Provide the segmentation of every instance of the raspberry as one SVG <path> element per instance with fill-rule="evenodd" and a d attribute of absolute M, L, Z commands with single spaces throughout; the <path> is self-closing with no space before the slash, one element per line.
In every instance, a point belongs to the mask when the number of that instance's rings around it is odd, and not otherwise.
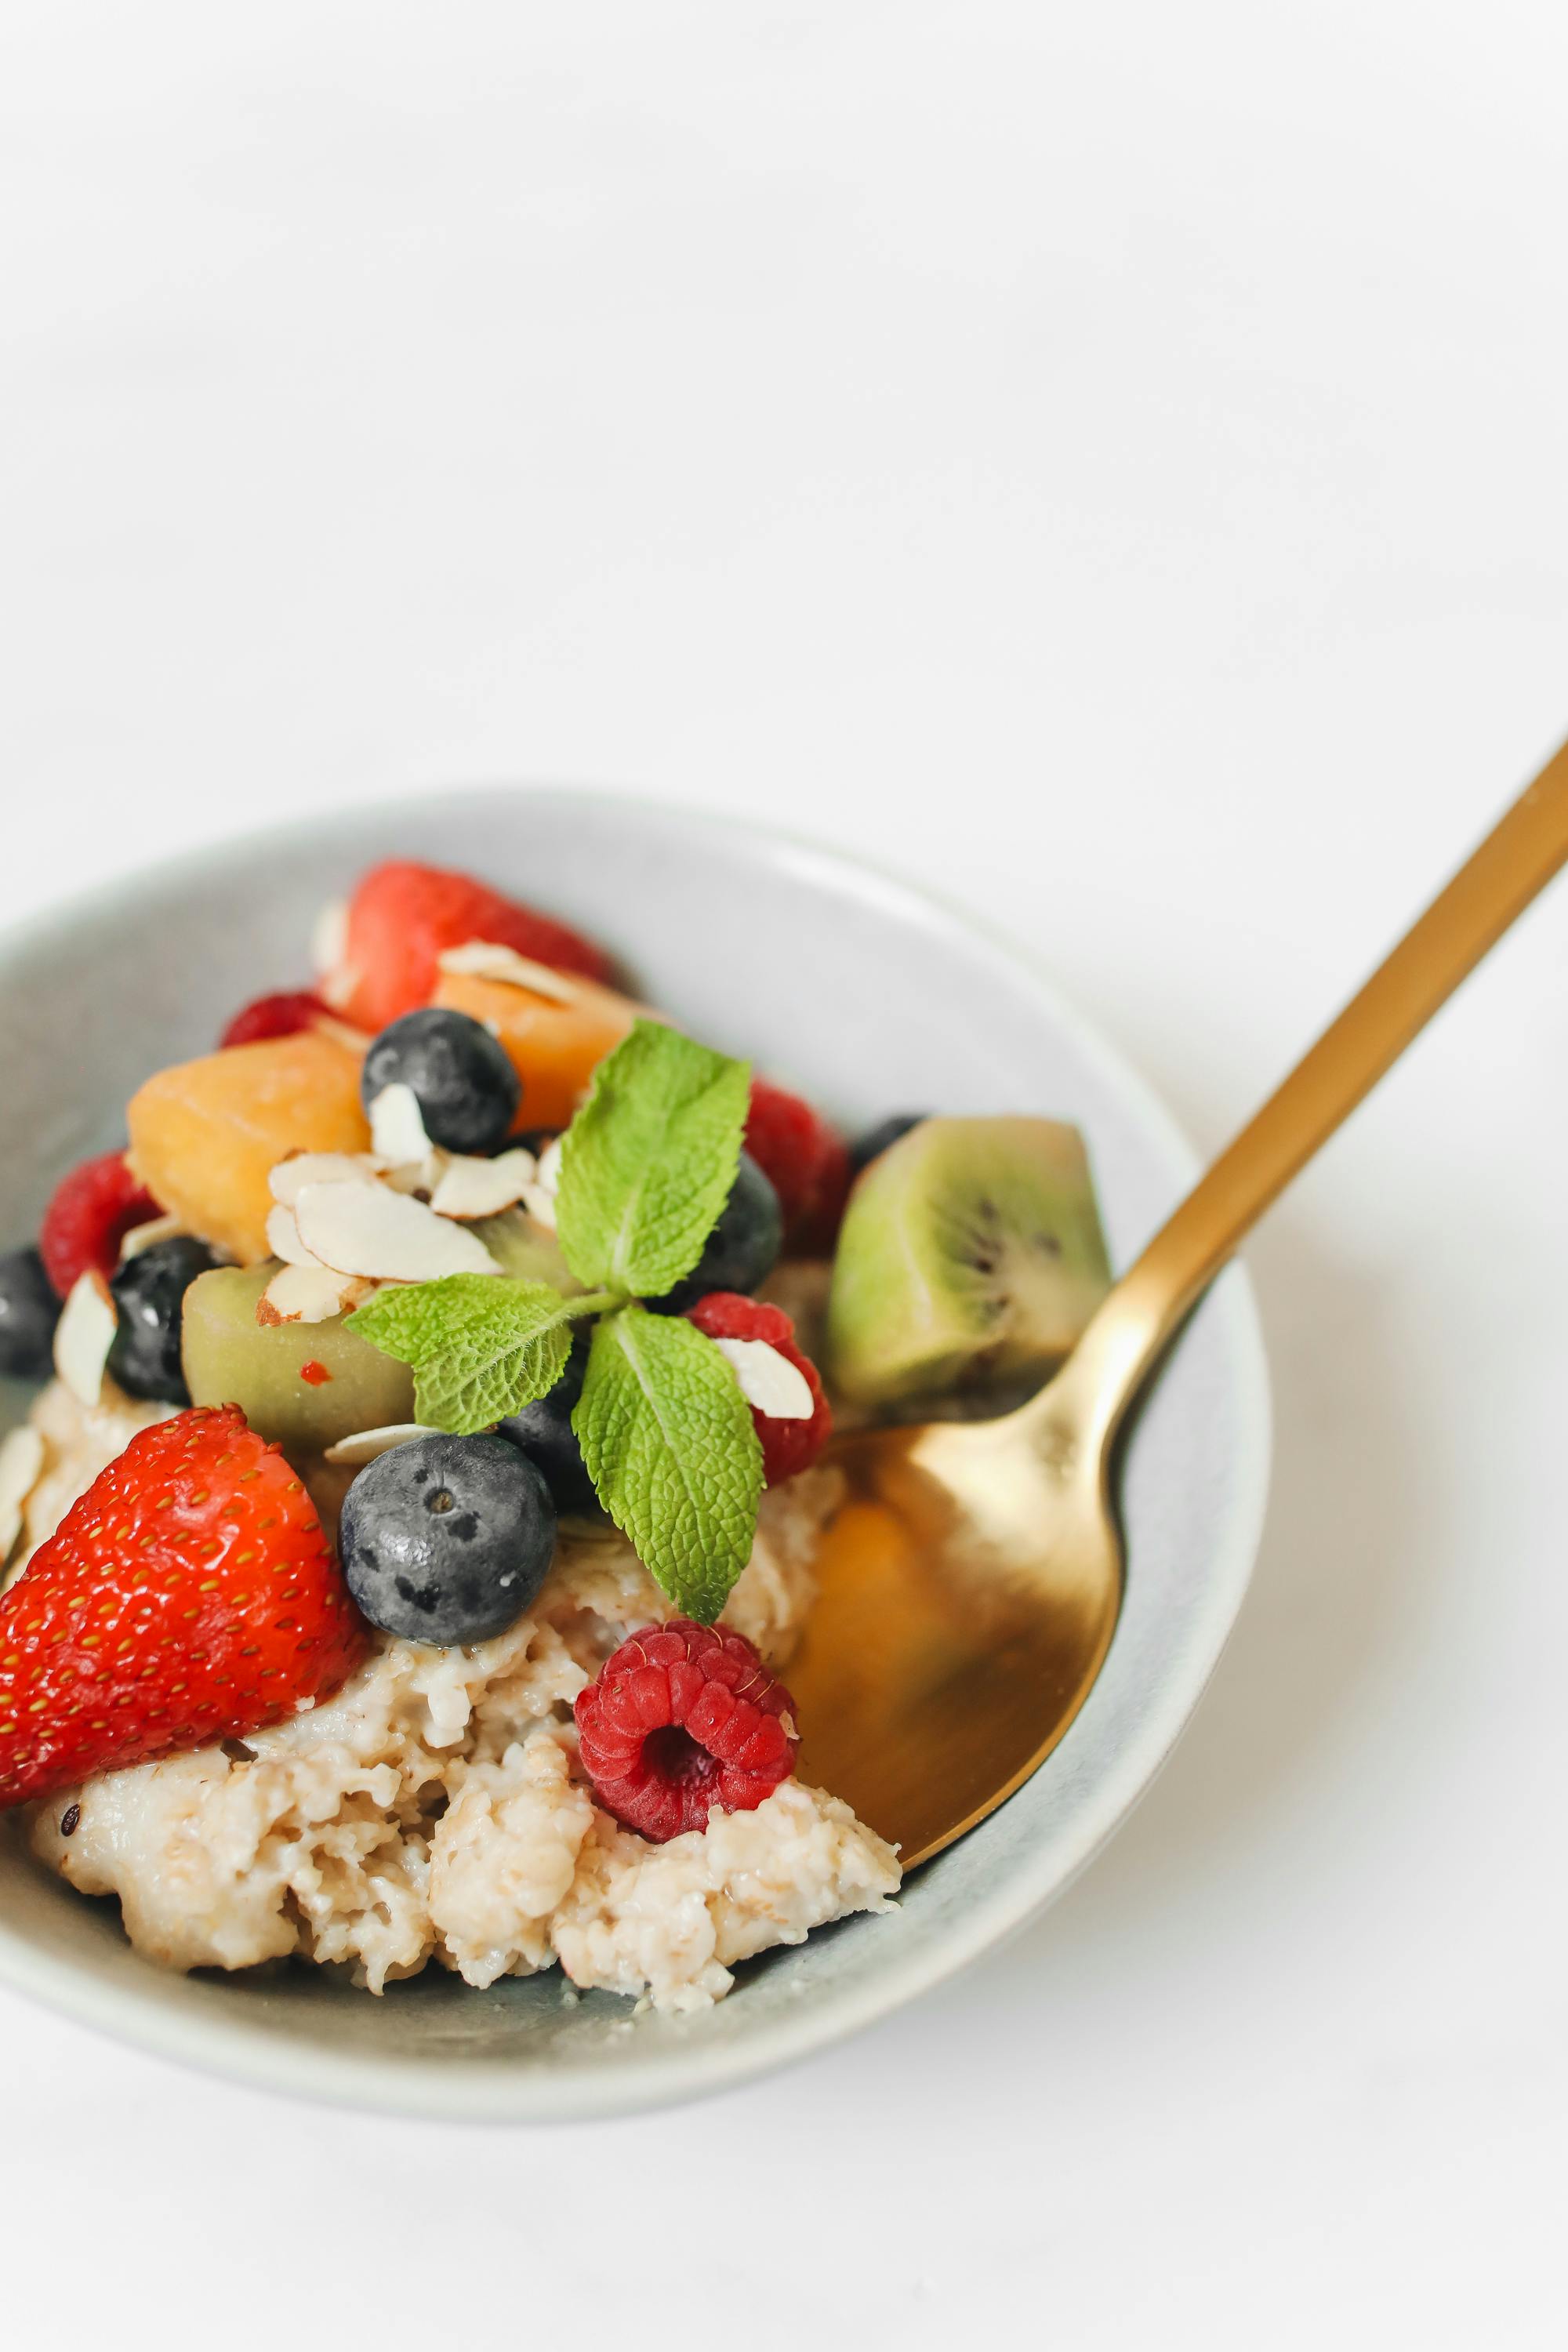
<path fill-rule="evenodd" d="M 575 1702 L 581 1756 L 600 1803 L 626 1826 L 656 1843 L 707 1827 L 710 1807 L 732 1812 L 756 1809 L 792 1771 L 798 1741 L 791 1695 L 766 1669 L 753 1646 L 739 1634 L 678 1617 L 666 1624 L 647 1626 L 622 1643 Z"/>
<path fill-rule="evenodd" d="M 123 1152 L 114 1151 L 80 1163 L 59 1182 L 47 1208 L 38 1234 L 39 1252 L 53 1287 L 61 1298 L 68 1296 L 81 1274 L 91 1267 L 108 1279 L 117 1268 L 121 1240 L 128 1231 L 162 1214 L 160 1206 L 130 1172 Z"/>
<path fill-rule="evenodd" d="M 306 1032 L 328 1009 L 320 998 L 310 992 L 282 992 L 264 995 L 247 1004 L 229 1021 L 218 1040 L 221 1049 Z"/>
<path fill-rule="evenodd" d="M 816 1410 L 807 1421 L 769 1417 L 753 1405 L 752 1415 L 762 1446 L 765 1481 L 771 1487 L 811 1466 L 822 1451 L 832 1430 L 832 1412 L 816 1366 L 795 1343 L 794 1322 L 783 1309 L 734 1293 L 714 1291 L 688 1309 L 688 1318 L 710 1338 L 756 1339 L 773 1347 L 804 1374 L 816 1402 Z"/>
<path fill-rule="evenodd" d="M 746 1150 L 773 1182 L 784 1212 L 786 1243 L 798 1248 L 830 1249 L 842 1212 L 848 1179 L 847 1150 L 839 1136 L 806 1100 L 763 1078 L 753 1078 L 744 1140 Z"/>

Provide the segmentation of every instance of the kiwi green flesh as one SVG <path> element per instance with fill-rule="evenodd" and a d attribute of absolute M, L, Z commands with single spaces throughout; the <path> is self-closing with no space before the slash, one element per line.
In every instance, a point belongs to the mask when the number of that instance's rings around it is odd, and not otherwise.
<path fill-rule="evenodd" d="M 509 1276 L 542 1282 L 566 1296 L 580 1295 L 584 1287 L 571 1274 L 554 1235 L 521 1211 L 515 1210 L 474 1222 L 469 1228 L 490 1252 Z"/>
<path fill-rule="evenodd" d="M 831 1384 L 849 1402 L 877 1407 L 984 1391 L 1015 1390 L 1021 1380 L 1043 1378 L 1068 1351 L 1110 1285 L 1108 1257 L 1083 1138 L 1071 1125 L 1041 1118 L 1009 1117 L 924 1120 L 867 1168 L 852 1192 L 836 1257 L 827 1320 L 827 1371 Z"/>
<path fill-rule="evenodd" d="M 221 1267 L 200 1276 L 184 1295 L 182 1336 L 183 1364 L 194 1404 L 237 1403 L 252 1428 L 292 1459 L 304 1461 L 351 1433 L 414 1419 L 412 1372 L 345 1328 L 342 1318 L 261 1327 L 256 1320 L 257 1301 L 279 1267 L 275 1261 L 249 1267 Z M 308 1382 L 300 1374 L 308 1364 L 330 1375 Z"/>

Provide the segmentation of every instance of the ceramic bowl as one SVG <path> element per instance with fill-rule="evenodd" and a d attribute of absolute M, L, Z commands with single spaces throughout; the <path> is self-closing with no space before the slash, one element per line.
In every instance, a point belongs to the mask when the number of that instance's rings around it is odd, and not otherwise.
<path fill-rule="evenodd" d="M 852 1126 L 901 1108 L 1045 1112 L 1079 1121 L 1089 1137 L 1115 1261 L 1124 1263 L 1192 1178 L 1192 1156 L 1152 1093 L 1026 963 L 959 915 L 871 871 L 810 846 L 678 810 L 582 792 L 442 794 L 220 848 L 133 879 L 13 934 L 0 948 L 0 1087 L 8 1129 L 0 1181 L 0 1236 L 26 1237 L 63 1168 L 122 1139 L 121 1105 L 150 1069 L 207 1050 L 226 1011 L 304 972 L 312 917 L 374 856 L 403 854 L 470 868 L 606 938 L 653 997 L 706 1039 L 797 1084 Z M 539 2121 L 632 2111 L 718 2089 L 816 2050 L 887 2013 L 984 1952 L 1062 1891 L 1147 1787 L 1201 1694 L 1240 1604 L 1260 1527 L 1268 1465 L 1267 1377 L 1250 1289 L 1233 1268 L 1194 1318 L 1140 1415 L 1126 1455 L 1123 1493 L 1130 1559 L 1125 1608 L 1105 1668 L 1080 1715 L 1045 1768 L 982 1827 L 910 1878 L 896 1915 L 852 1919 L 743 1967 L 732 1995 L 708 2014 L 666 2019 L 600 1992 L 567 2002 L 557 1972 L 474 1991 L 437 1967 L 373 2000 L 332 1971 L 299 1967 L 178 1978 L 138 1958 L 122 1938 L 114 1905 L 81 1899 L 27 1858 L 15 1822 L 0 1830 L 0 1980 L 131 2042 L 258 2085 L 359 2106 L 469 2120 Z M 7 1422 L 26 1409 L 14 1387 L 3 1400 Z"/>

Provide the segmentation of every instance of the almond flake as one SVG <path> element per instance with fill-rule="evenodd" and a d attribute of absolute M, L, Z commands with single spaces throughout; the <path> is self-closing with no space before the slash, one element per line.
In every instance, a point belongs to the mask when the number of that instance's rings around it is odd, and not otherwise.
<path fill-rule="evenodd" d="M 129 1229 L 122 1237 L 120 1247 L 120 1263 L 123 1265 L 146 1250 L 164 1241 L 184 1235 L 189 1230 L 177 1215 L 165 1214 Z"/>
<path fill-rule="evenodd" d="M 399 1445 L 442 1433 L 431 1426 L 414 1423 L 384 1425 L 348 1435 L 325 1449 L 324 1459 L 337 1465 L 360 1465 Z"/>
<path fill-rule="evenodd" d="M 781 1420 L 810 1420 L 816 1409 L 816 1399 L 802 1371 L 771 1344 L 754 1339 L 721 1337 L 713 1342 L 733 1368 L 745 1399 L 766 1418 Z"/>
<path fill-rule="evenodd" d="M 449 1156 L 430 1200 L 430 1207 L 438 1215 L 463 1220 L 483 1218 L 497 1214 L 516 1203 L 532 1180 L 536 1164 L 531 1152 L 519 1147 L 489 1159 L 454 1154 Z"/>
<path fill-rule="evenodd" d="M 311 1017 L 310 1025 L 313 1032 L 334 1042 L 357 1057 L 362 1057 L 372 1041 L 371 1034 L 330 1013 L 317 1013 Z"/>
<path fill-rule="evenodd" d="M 331 1319 L 368 1294 L 366 1285 L 321 1265 L 289 1265 L 273 1276 L 257 1303 L 256 1320 L 265 1328 L 293 1322 L 316 1323 Z"/>
<path fill-rule="evenodd" d="M 483 978 L 516 986 L 569 1005 L 579 1001 L 584 991 L 571 978 L 556 970 L 526 958 L 509 947 L 489 941 L 472 940 L 442 951 L 437 959 L 438 968 L 448 973 Z"/>
<path fill-rule="evenodd" d="M 556 1135 L 539 1156 L 537 1183 L 552 1199 L 559 1190 L 563 1154 L 563 1137 Z"/>
<path fill-rule="evenodd" d="M 549 1232 L 554 1233 L 556 1229 L 555 1202 L 554 1196 L 536 1182 L 525 1186 L 520 1196 L 523 1206 L 531 1220 Z"/>
<path fill-rule="evenodd" d="M 376 1182 L 376 1169 L 368 1155 L 299 1152 L 274 1166 L 268 1180 L 275 1202 L 290 1208 L 307 1184 L 355 1181 L 370 1184 Z"/>
<path fill-rule="evenodd" d="M 295 1213 L 303 1244 L 325 1264 L 346 1273 L 384 1280 L 422 1282 L 458 1273 L 500 1274 L 501 1268 L 479 1240 L 449 1219 L 437 1215 L 426 1204 L 382 1186 L 332 1183 L 306 1187 L 295 1203 Z"/>
<path fill-rule="evenodd" d="M 289 1265 L 319 1267 L 322 1262 L 307 1250 L 300 1235 L 297 1220 L 291 1208 L 279 1202 L 268 1213 L 266 1227 L 266 1237 L 270 1253 Z"/>
<path fill-rule="evenodd" d="M 346 899 L 337 898 L 326 902 L 320 910 L 312 927 L 310 946 L 311 968 L 316 974 L 323 976 L 336 973 L 346 961 L 349 922 L 349 908 Z"/>
<path fill-rule="evenodd" d="M 418 1100 L 412 1087 L 400 1082 L 387 1085 L 376 1096 L 370 1107 L 373 1150 L 377 1159 L 392 1169 L 431 1162 L 434 1148 L 425 1128 Z"/>
<path fill-rule="evenodd" d="M 42 1470 L 45 1458 L 45 1444 L 39 1431 L 27 1423 L 11 1430 L 0 1443 L 0 1570 L 13 1550 L 22 1529 L 24 1507 Z"/>
<path fill-rule="evenodd" d="M 117 1331 L 117 1315 L 107 1284 L 95 1269 L 88 1269 L 78 1278 L 62 1308 L 54 1340 L 54 1360 L 57 1372 L 71 1394 L 86 1408 L 96 1408 L 100 1399 L 108 1356 Z"/>

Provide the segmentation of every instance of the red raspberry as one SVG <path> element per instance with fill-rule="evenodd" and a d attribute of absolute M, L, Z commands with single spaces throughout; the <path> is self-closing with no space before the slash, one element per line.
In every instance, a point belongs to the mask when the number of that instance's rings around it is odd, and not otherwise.
<path fill-rule="evenodd" d="M 140 1433 L 74 1505 L 0 1602 L 0 1808 L 48 1794 L 89 1776 L 227 1736 L 243 1737 L 339 1686 L 363 1654 L 366 1637 L 311 1501 L 279 1450 L 253 1433 L 236 1407 L 193 1409 Z"/>
<path fill-rule="evenodd" d="M 121 1243 L 126 1232 L 162 1214 L 160 1205 L 132 1175 L 122 1152 L 116 1151 L 82 1162 L 60 1181 L 47 1208 L 38 1234 L 38 1248 L 53 1287 L 62 1298 L 68 1296 L 81 1274 L 91 1267 L 108 1279 L 117 1268 Z"/>
<path fill-rule="evenodd" d="M 762 1444 L 765 1481 L 771 1487 L 811 1466 L 822 1451 L 832 1430 L 832 1412 L 816 1366 L 795 1343 L 794 1322 L 783 1309 L 738 1294 L 716 1291 L 695 1303 L 686 1316 L 710 1338 L 756 1339 L 773 1348 L 804 1374 L 816 1404 L 809 1420 L 789 1420 L 767 1416 L 753 1405 L 752 1417 Z"/>
<path fill-rule="evenodd" d="M 318 1018 L 327 1013 L 328 1009 L 319 997 L 308 992 L 282 992 L 264 995 L 248 1003 L 229 1021 L 218 1041 L 220 1049 L 301 1033 L 310 1028 Z"/>
<path fill-rule="evenodd" d="M 375 1034 L 402 1013 L 428 1004 L 437 983 L 437 956 L 446 949 L 477 940 L 507 946 L 532 961 L 599 981 L 609 981 L 613 969 L 601 949 L 573 929 L 461 874 L 407 861 L 389 861 L 362 877 L 349 905 L 345 961 L 348 982 L 341 1007 L 345 1018 Z"/>
<path fill-rule="evenodd" d="M 729 1812 L 756 1809 L 792 1771 L 798 1741 L 793 1700 L 743 1636 L 679 1617 L 633 1634 L 611 1655 L 595 1682 L 574 1701 L 581 1757 L 601 1804 L 622 1823 L 655 1843 L 707 1827 L 711 1806 Z"/>
<path fill-rule="evenodd" d="M 807 1101 L 763 1078 L 753 1078 L 744 1140 L 746 1150 L 773 1184 L 783 1210 L 787 1244 L 831 1249 L 847 1189 L 848 1164 L 847 1149 L 837 1133 Z"/>

